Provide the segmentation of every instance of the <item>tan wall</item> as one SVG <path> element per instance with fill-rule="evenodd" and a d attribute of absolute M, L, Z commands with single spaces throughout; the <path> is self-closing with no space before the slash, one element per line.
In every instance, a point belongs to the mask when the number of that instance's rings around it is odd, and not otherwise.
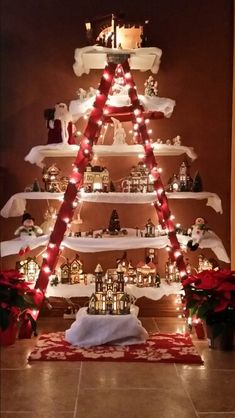
<path fill-rule="evenodd" d="M 209 2 L 194 0 L 179 0 L 172 2 L 160 1 L 145 4 L 141 1 L 136 1 L 132 16 L 150 18 L 150 23 L 148 28 L 151 45 L 160 47 L 163 51 L 162 63 L 157 78 L 159 85 L 159 96 L 176 99 L 176 108 L 172 118 L 151 122 L 156 136 L 165 140 L 180 134 L 184 145 L 193 146 L 199 157 L 192 165 L 191 170 L 192 176 L 198 168 L 203 179 L 204 190 L 218 193 L 223 203 L 223 215 L 217 214 L 202 201 L 169 202 L 177 221 L 186 226 L 190 225 L 197 216 L 205 216 L 210 227 L 220 236 L 228 252 L 230 253 L 230 168 L 231 142 L 233 33 L 232 12 L 232 0 L 216 0 Z M 101 75 L 101 71 L 94 71 L 77 79 L 72 69 L 74 49 L 85 45 L 85 33 L 82 24 L 86 16 L 106 14 L 110 9 L 110 4 L 107 0 L 100 2 L 45 0 L 38 2 L 29 0 L 22 5 L 22 1 L 18 0 L 11 2 L 4 0 L 2 6 L 3 17 L 2 28 L 3 50 L 2 81 L 2 111 L 1 176 L 3 187 L 1 206 L 15 193 L 22 191 L 36 177 L 41 179 L 41 169 L 24 161 L 24 157 L 32 147 L 46 142 L 47 133 L 43 117 L 43 110 L 59 101 L 68 102 L 75 97 L 76 90 L 80 87 L 86 88 L 97 85 Z M 127 208 L 121 205 L 116 207 L 123 227 L 143 226 L 150 215 L 154 221 L 153 207 L 141 205 Z M 105 227 L 112 209 L 111 205 L 98 205 L 84 204 L 81 213 L 84 222 L 82 226 L 85 230 L 91 226 L 95 228 Z M 86 270 L 90 270 L 99 261 L 109 268 L 120 253 L 103 253 L 99 255 L 82 255 Z M 120 171 L 120 160 L 100 161 L 109 168 L 114 179 L 120 178 L 129 170 L 134 161 L 126 158 Z M 176 170 L 183 157 L 171 158 L 159 158 L 159 164 L 163 169 L 163 180 L 167 181 L 171 174 Z M 1 239 L 6 240 L 11 238 L 21 219 L 17 218 L 10 218 L 2 221 Z M 40 206 L 34 202 L 29 202 L 27 208 L 35 216 L 37 224 L 41 223 L 47 202 L 43 201 Z M 149 74 L 134 72 L 139 91 L 143 93 L 143 83 Z M 61 159 L 58 164 L 66 174 L 70 171 L 72 160 Z M 130 252 L 130 258 L 135 262 L 144 257 L 144 251 L 140 250 L 136 252 Z M 3 267 L 14 267 L 15 257 L 5 257 L 3 261 Z M 128 11 L 131 3 L 127 1 L 118 1 L 118 9 Z M 160 272 L 166 257 L 165 252 L 159 250 L 158 257 Z M 206 255 L 213 256 L 212 251 L 204 251 Z M 196 258 L 191 253 L 189 258 Z"/>

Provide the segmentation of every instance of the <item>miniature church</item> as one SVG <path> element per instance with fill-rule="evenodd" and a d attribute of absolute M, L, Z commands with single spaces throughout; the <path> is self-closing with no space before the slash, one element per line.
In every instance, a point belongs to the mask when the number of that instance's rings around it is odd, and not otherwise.
<path fill-rule="evenodd" d="M 92 294 L 89 301 L 88 314 L 110 314 L 115 315 L 130 314 L 130 298 L 128 294 L 124 292 L 124 270 L 121 264 L 119 264 L 117 269 L 113 271 L 108 271 L 104 277 L 103 274 L 103 270 L 100 264 L 97 264 L 95 271 L 95 293 Z"/>

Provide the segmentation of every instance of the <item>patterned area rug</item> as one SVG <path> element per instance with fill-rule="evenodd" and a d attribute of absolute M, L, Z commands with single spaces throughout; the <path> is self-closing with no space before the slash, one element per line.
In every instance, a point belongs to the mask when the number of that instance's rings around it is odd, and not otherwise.
<path fill-rule="evenodd" d="M 117 346 L 105 345 L 88 348 L 75 347 L 64 340 L 64 331 L 55 333 L 43 334 L 39 339 L 36 346 L 29 357 L 30 361 L 101 361 L 138 362 L 157 362 L 174 363 L 197 364 L 203 364 L 203 361 L 193 345 L 190 336 L 177 333 L 155 333 L 151 334 L 148 340 L 144 344 L 121 346 Z"/>

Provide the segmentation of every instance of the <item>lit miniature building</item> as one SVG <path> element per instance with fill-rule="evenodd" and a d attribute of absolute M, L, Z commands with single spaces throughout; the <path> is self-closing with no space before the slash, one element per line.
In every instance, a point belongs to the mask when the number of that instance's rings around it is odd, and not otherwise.
<path fill-rule="evenodd" d="M 53 164 L 48 168 L 44 167 L 43 169 L 42 176 L 43 181 L 45 185 L 45 191 L 50 192 L 63 192 L 65 191 L 69 181 L 68 177 L 62 176 L 64 177 L 60 177 L 61 171 L 56 165 L 57 164 Z"/>
<path fill-rule="evenodd" d="M 205 270 L 211 270 L 213 269 L 213 265 L 204 255 L 200 254 L 198 260 L 198 267 L 197 271 L 200 272 L 201 272 Z"/>
<path fill-rule="evenodd" d="M 188 162 L 185 159 L 181 164 L 179 168 L 179 172 L 177 176 L 177 174 L 173 174 L 168 183 L 167 190 L 171 192 L 176 191 L 183 192 L 187 192 L 192 190 L 193 181 L 190 175 L 189 166 Z"/>
<path fill-rule="evenodd" d="M 138 47 L 142 47 L 146 46 L 146 38 L 144 35 L 144 27 L 149 21 L 132 21 L 126 18 L 123 14 L 120 13 L 115 15 L 111 14 L 94 18 L 93 18 L 85 23 L 87 36 L 88 41 L 90 45 L 94 45 L 96 43 L 101 46 L 105 47 L 125 49 L 132 49 Z"/>
<path fill-rule="evenodd" d="M 155 226 L 152 222 L 151 219 L 148 219 L 147 224 L 145 226 L 145 237 L 155 237 Z"/>
<path fill-rule="evenodd" d="M 122 183 L 122 191 L 125 192 L 132 192 L 130 193 L 141 192 L 145 193 L 148 192 L 153 192 L 154 190 L 154 181 L 148 169 L 144 163 L 143 162 L 139 162 L 137 166 L 133 166 L 131 170 L 130 174 Z"/>
<path fill-rule="evenodd" d="M 60 270 L 61 282 L 63 284 L 67 283 L 72 284 L 81 283 L 81 282 L 85 283 L 85 276 L 83 270 L 83 264 L 79 259 L 79 257 L 76 253 L 76 257 L 70 263 L 69 259 L 64 263 L 60 266 Z"/>
<path fill-rule="evenodd" d="M 20 261 L 16 262 L 16 268 L 23 276 L 26 280 L 27 281 L 31 282 L 35 282 L 37 280 L 40 270 L 40 266 L 37 264 L 36 259 L 37 258 L 32 258 L 30 257 L 25 260 Z"/>
<path fill-rule="evenodd" d="M 95 293 L 92 294 L 89 302 L 88 313 L 91 314 L 112 314 L 116 315 L 123 314 L 130 314 L 130 299 L 129 295 L 124 292 L 124 271 L 120 263 L 117 270 L 111 271 L 109 270 L 103 278 L 103 269 L 99 263 L 95 270 Z"/>
<path fill-rule="evenodd" d="M 178 267 L 177 269 L 176 263 L 175 261 L 171 262 L 170 257 L 166 263 L 165 270 L 165 277 L 167 281 L 174 282 L 178 282 L 180 281 L 180 277 Z"/>
<path fill-rule="evenodd" d="M 186 160 L 182 162 L 179 169 L 179 173 L 178 177 L 179 181 L 179 191 L 183 192 L 184 191 L 190 191 L 192 187 L 192 178 L 190 177 L 189 166 L 188 162 Z"/>
<path fill-rule="evenodd" d="M 141 262 L 137 264 L 137 280 L 136 285 L 139 287 L 159 287 L 160 285 L 160 277 L 158 273 L 157 272 L 156 267 L 154 263 L 150 262 L 147 264 L 143 262 Z"/>
<path fill-rule="evenodd" d="M 109 174 L 108 170 L 104 167 L 98 166 L 92 166 L 89 164 L 86 168 L 84 175 L 83 187 L 85 192 L 93 192 L 97 191 L 104 192 L 108 192 L 109 190 Z"/>

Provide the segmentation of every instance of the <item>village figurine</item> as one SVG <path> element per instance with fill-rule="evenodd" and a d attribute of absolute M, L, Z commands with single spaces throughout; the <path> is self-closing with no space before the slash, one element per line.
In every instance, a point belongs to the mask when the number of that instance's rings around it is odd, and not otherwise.
<path fill-rule="evenodd" d="M 122 125 L 120 121 L 119 120 L 112 117 L 110 118 L 112 119 L 114 126 L 114 138 L 112 146 L 113 145 L 122 145 L 126 144 L 126 134 L 125 130 Z"/>
<path fill-rule="evenodd" d="M 192 251 L 196 251 L 199 246 L 201 240 L 202 240 L 205 233 L 208 229 L 205 219 L 201 217 L 197 217 L 194 224 L 190 229 L 189 227 L 188 234 L 190 235 L 191 239 L 188 241 L 187 246 Z"/>
<path fill-rule="evenodd" d="M 48 133 L 48 139 L 47 143 L 50 144 L 61 143 L 70 145 L 75 144 L 75 140 L 74 136 L 75 128 L 73 122 L 72 116 L 68 110 L 66 103 L 57 103 L 54 109 L 46 109 L 44 112 L 44 116 L 47 121 Z"/>
<path fill-rule="evenodd" d="M 39 236 L 43 234 L 43 231 L 39 226 L 35 225 L 35 219 L 28 213 L 24 213 L 22 219 L 22 225 L 18 228 L 17 229 L 14 234 L 15 236 L 19 236 L 21 239 L 30 238 L 32 238 L 31 239 Z"/>

